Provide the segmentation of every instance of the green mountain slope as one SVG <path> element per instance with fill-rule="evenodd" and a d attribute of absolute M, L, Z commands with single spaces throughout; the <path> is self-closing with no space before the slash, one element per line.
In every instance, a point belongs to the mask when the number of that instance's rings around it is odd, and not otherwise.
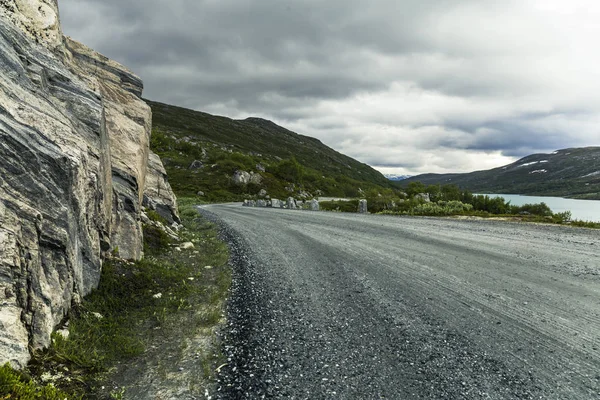
<path fill-rule="evenodd" d="M 419 181 L 425 184 L 455 184 L 462 188 L 475 192 L 486 193 L 523 194 L 546 196 L 555 196 L 588 199 L 600 199 L 600 147 L 587 147 L 583 148 L 572 148 L 560 150 L 550 154 L 536 154 L 528 156 L 503 167 L 463 174 L 422 174 L 401 182 L 406 185 L 411 182 Z"/>
<path fill-rule="evenodd" d="M 147 101 L 153 112 L 152 148 L 163 160 L 169 176 L 169 181 L 178 195 L 195 195 L 198 191 L 203 191 L 207 200 L 226 200 L 239 199 L 247 195 L 256 195 L 262 188 L 272 197 L 282 198 L 291 195 L 302 195 L 359 196 L 359 189 L 365 190 L 394 187 L 383 175 L 369 166 L 333 150 L 314 138 L 297 134 L 270 121 L 258 118 L 236 120 L 155 102 Z M 233 177 L 237 170 L 252 173 L 251 183 L 238 184 Z"/>

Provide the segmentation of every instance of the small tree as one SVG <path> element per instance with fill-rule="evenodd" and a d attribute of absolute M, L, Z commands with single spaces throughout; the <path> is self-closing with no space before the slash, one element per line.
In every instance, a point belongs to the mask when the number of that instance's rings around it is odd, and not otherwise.
<path fill-rule="evenodd" d="M 458 186 L 453 184 L 450 184 L 442 186 L 441 190 L 443 199 L 447 201 L 459 201 L 461 198 L 461 192 Z"/>
<path fill-rule="evenodd" d="M 417 182 L 410 182 L 408 185 L 407 189 L 407 193 L 411 198 L 420 193 L 425 193 L 426 189 L 425 185 L 421 182 L 419 181 L 415 181 Z"/>
<path fill-rule="evenodd" d="M 275 175 L 282 179 L 287 180 L 285 181 L 301 184 L 304 173 L 304 169 L 302 165 L 292 156 L 292 158 L 286 160 L 282 160 L 275 168 Z"/>
<path fill-rule="evenodd" d="M 443 199 L 442 195 L 442 191 L 440 185 L 428 185 L 426 189 L 426 193 L 428 193 L 431 201 L 436 202 Z"/>

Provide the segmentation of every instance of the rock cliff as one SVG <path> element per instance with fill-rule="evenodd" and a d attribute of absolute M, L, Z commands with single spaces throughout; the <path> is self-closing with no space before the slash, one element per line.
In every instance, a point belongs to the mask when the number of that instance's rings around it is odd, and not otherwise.
<path fill-rule="evenodd" d="M 51 332 L 65 317 L 70 307 L 97 286 L 104 256 L 117 249 L 121 257 L 139 259 L 142 255 L 141 210 L 145 192 L 148 203 L 164 205 L 162 212 L 171 214 L 171 220 L 177 221 L 175 197 L 168 185 L 160 159 L 150 153 L 151 111 L 140 98 L 143 86 L 141 80 L 121 65 L 64 36 L 60 29 L 57 0 L 0 0 L 0 364 L 9 361 L 15 366 L 24 366 L 32 350 L 48 346 Z M 159 194 L 154 190 L 158 181 L 162 185 Z M 152 182 L 153 188 L 145 190 L 145 182 Z"/>
<path fill-rule="evenodd" d="M 159 156 L 151 152 L 149 157 L 144 195 L 143 200 L 143 204 L 146 208 L 157 211 L 167 222 L 171 224 L 180 222 L 177 212 L 177 203 L 176 198 L 167 179 L 167 174 Z"/>

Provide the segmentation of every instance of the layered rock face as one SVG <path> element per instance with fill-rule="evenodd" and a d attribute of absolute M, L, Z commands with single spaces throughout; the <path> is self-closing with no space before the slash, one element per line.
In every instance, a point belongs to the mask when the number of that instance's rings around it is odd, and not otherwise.
<path fill-rule="evenodd" d="M 155 153 L 151 152 L 149 158 L 143 201 L 143 205 L 148 208 L 156 211 L 171 224 L 180 222 L 178 215 L 176 198 L 167 179 L 167 174 L 160 158 Z"/>
<path fill-rule="evenodd" d="M 0 0 L 0 365 L 9 360 L 14 366 L 23 366 L 29 358 L 30 350 L 48 346 L 52 329 L 65 317 L 70 306 L 98 285 L 103 257 L 116 248 L 122 257 L 136 259 L 142 256 L 142 236 L 140 213 L 146 181 L 160 179 L 163 187 L 157 201 L 152 191 L 146 194 L 153 202 L 167 203 L 175 219 L 176 202 L 159 159 L 153 156 L 149 171 L 151 116 L 149 107 L 141 100 L 142 81 L 125 68 L 78 43 L 62 36 L 56 0 Z"/>
<path fill-rule="evenodd" d="M 148 165 L 151 124 L 151 108 L 140 98 L 143 88 L 142 81 L 125 68 L 70 38 L 65 38 L 67 62 L 82 79 L 101 96 L 104 108 L 105 127 L 108 138 L 111 157 L 113 193 L 113 216 L 111 230 L 111 243 L 115 244 L 121 257 L 129 259 L 137 259 L 141 258 L 142 242 L 141 222 L 139 216 Z"/>

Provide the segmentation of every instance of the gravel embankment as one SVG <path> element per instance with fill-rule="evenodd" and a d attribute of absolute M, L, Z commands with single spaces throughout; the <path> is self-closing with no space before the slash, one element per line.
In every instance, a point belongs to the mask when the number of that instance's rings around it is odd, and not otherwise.
<path fill-rule="evenodd" d="M 411 218 L 250 208 L 233 205 L 211 205 L 200 208 L 220 220 L 233 253 L 234 277 L 224 343 L 230 362 L 221 372 L 217 398 L 365 399 L 600 399 L 600 231 L 530 224 L 426 218 Z"/>

